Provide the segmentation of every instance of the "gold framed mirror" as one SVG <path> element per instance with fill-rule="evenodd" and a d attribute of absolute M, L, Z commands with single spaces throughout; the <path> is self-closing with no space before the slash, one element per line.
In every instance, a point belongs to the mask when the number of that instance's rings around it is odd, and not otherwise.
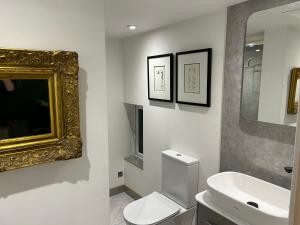
<path fill-rule="evenodd" d="M 0 49 L 0 157 L 0 172 L 34 165 L 42 163 L 64 160 L 81 157 L 82 153 L 81 146 L 79 111 L 78 84 L 78 56 L 76 52 L 56 51 L 39 51 L 7 49 Z"/>
<path fill-rule="evenodd" d="M 300 78 L 300 68 L 293 68 L 291 72 L 290 86 L 289 93 L 288 106 L 287 113 L 290 114 L 297 114 L 298 107 L 298 103 L 299 93 L 300 83 L 298 82 Z"/>

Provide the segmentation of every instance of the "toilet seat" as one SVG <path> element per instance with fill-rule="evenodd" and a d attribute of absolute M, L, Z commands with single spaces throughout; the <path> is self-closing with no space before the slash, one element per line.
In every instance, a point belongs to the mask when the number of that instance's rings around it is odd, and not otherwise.
<path fill-rule="evenodd" d="M 157 224 L 179 213 L 181 208 L 174 202 L 165 196 L 157 192 L 153 192 L 153 193 L 138 200 L 133 202 L 126 206 L 123 212 L 124 219 L 128 221 L 129 223 L 137 225 L 152 225 Z"/>

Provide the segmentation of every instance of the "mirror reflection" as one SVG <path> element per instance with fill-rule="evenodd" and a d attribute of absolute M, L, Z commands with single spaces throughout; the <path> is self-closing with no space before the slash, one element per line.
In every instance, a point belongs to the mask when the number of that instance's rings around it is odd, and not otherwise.
<path fill-rule="evenodd" d="M 1 104 L 0 113 L 0 140 L 7 139 L 38 135 L 47 134 L 51 133 L 51 120 L 48 79 L 4 79 L 0 81 L 0 106 Z"/>
<path fill-rule="evenodd" d="M 277 124 L 292 126 L 296 126 L 296 119 L 298 96 L 299 91 L 298 76 L 300 65 L 300 4 L 291 4 L 284 6 L 271 9 L 255 13 L 248 19 L 244 59 L 244 68 L 242 98 L 241 109 L 243 117 L 248 119 Z"/>

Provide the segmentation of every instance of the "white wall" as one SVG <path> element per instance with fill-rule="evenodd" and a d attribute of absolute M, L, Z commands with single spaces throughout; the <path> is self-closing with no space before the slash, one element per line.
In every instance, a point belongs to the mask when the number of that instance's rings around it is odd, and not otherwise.
<path fill-rule="evenodd" d="M 104 225 L 109 224 L 108 172 L 107 117 L 105 62 L 105 51 L 103 5 L 103 0 L 14 0 L 0 2 L 1 13 L 0 18 L 1 31 L 0 46 L 10 48 L 55 49 L 73 50 L 79 52 L 80 68 L 80 101 L 81 127 L 84 145 L 83 150 L 83 158 L 68 161 L 51 163 L 24 169 L 0 173 L 0 225 L 51 225 L 55 224 L 70 225 Z"/>
<path fill-rule="evenodd" d="M 172 148 L 200 159 L 200 164 L 199 191 L 205 189 L 206 179 L 211 175 L 219 172 L 220 146 L 221 112 L 221 107 L 223 76 L 223 69 L 225 41 L 226 12 L 222 11 L 161 29 L 124 40 L 124 50 L 123 54 L 124 64 L 124 73 L 125 101 L 134 104 L 144 105 L 144 170 L 140 170 L 128 163 L 125 163 L 125 184 L 141 195 L 145 195 L 155 190 L 160 190 L 161 168 L 161 151 Z M 213 48 L 212 87 L 212 107 L 208 108 L 156 102 L 149 102 L 147 96 L 147 56 L 196 49 L 209 48 Z"/>
<path fill-rule="evenodd" d="M 261 80 L 259 110 L 259 120 L 287 125 L 296 123 L 297 116 L 293 115 L 287 114 L 287 108 L 289 92 L 291 72 L 292 68 L 296 67 L 300 67 L 300 33 L 299 29 L 291 26 L 280 26 L 265 30 L 264 49 L 263 56 Z"/>
<path fill-rule="evenodd" d="M 283 99 L 282 106 L 281 118 L 284 124 L 296 124 L 297 119 L 297 115 L 295 115 L 287 114 L 287 110 L 289 91 L 291 74 L 291 70 L 296 67 L 300 68 L 300 32 L 299 28 L 293 27 L 289 27 L 288 31 L 287 44 L 286 54 L 285 61 L 285 69 L 284 74 L 286 74 L 284 81 Z"/>
<path fill-rule="evenodd" d="M 118 187 L 124 184 L 124 177 L 118 179 L 118 171 L 124 171 L 124 158 L 128 156 L 130 151 L 132 147 L 132 142 L 130 142 L 130 135 L 131 133 L 128 118 L 124 104 L 123 92 L 123 71 L 122 48 L 122 43 L 120 40 L 112 39 L 106 39 L 106 57 L 107 79 L 108 107 L 108 120 L 109 142 L 109 172 L 110 188 Z"/>
<path fill-rule="evenodd" d="M 285 61 L 285 53 L 287 45 L 287 27 L 276 27 L 276 28 L 265 29 L 264 42 L 264 47 L 262 64 L 261 81 L 260 92 L 258 120 L 263 121 L 274 123 L 281 123 L 281 112 L 283 96 L 282 97 L 283 89 L 284 77 L 285 67 L 284 69 Z"/>

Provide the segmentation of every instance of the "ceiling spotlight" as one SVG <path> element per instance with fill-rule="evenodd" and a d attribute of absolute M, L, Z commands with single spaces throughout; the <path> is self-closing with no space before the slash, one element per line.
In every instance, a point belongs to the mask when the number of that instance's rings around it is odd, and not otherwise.
<path fill-rule="evenodd" d="M 135 25 L 127 25 L 127 28 L 130 30 L 136 30 L 137 28 L 137 26 Z"/>
<path fill-rule="evenodd" d="M 260 49 L 256 49 L 256 52 L 260 52 L 261 50 Z"/>
<path fill-rule="evenodd" d="M 248 46 L 250 47 L 254 47 L 255 44 L 253 43 L 249 43 Z"/>

